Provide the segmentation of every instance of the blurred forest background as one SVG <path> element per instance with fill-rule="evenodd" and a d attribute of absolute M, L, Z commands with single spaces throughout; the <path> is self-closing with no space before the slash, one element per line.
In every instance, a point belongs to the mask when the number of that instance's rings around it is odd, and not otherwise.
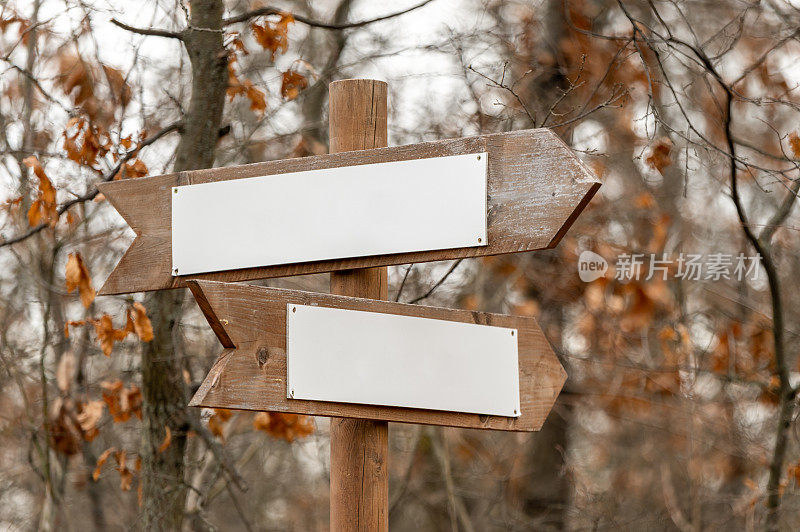
<path fill-rule="evenodd" d="M 390 268 L 390 296 L 401 301 L 536 316 L 571 377 L 541 433 L 513 434 L 393 424 L 390 430 L 390 522 L 393 530 L 797 530 L 800 526 L 800 459 L 796 402 L 798 379 L 799 214 L 794 210 L 800 155 L 800 9 L 795 1 L 771 0 L 437 0 L 422 2 L 203 0 L 2 0 L 0 12 L 0 530 L 326 530 L 328 518 L 328 420 L 285 415 L 188 409 L 185 405 L 221 348 L 187 291 L 120 297 L 94 297 L 133 236 L 93 185 L 101 181 L 323 153 L 327 152 L 327 84 L 334 79 L 369 76 L 390 82 L 390 145 L 536 127 L 552 127 L 605 182 L 582 216 L 555 250 L 483 259 Z M 614 280 L 614 262 L 622 253 L 761 255 L 755 276 L 688 280 L 671 270 L 666 279 Z M 584 249 L 601 254 L 612 266 L 606 277 L 584 284 L 577 274 L 577 258 Z M 264 283 L 327 292 L 327 274 Z"/>

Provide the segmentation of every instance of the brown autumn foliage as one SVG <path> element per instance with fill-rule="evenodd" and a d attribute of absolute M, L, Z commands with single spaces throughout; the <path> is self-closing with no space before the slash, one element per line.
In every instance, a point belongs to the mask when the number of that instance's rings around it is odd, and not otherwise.
<path fill-rule="evenodd" d="M 314 425 L 310 417 L 301 415 L 293 414 L 266 412 L 258 412 L 253 419 L 253 427 L 257 430 L 263 431 L 275 438 L 283 439 L 289 442 L 308 436 L 314 432 Z"/>
<path fill-rule="evenodd" d="M 65 50 L 58 56 L 58 69 L 59 75 L 56 79 L 56 83 L 62 90 L 85 114 L 92 122 L 111 122 L 118 108 L 125 108 L 131 100 L 131 89 L 121 71 L 108 65 L 87 61 L 81 56 Z"/>
<path fill-rule="evenodd" d="M 97 319 L 91 318 L 80 320 L 70 320 L 65 323 L 64 332 L 68 338 L 70 327 L 93 325 L 98 342 L 104 354 L 110 356 L 114 347 L 114 343 L 123 341 L 131 334 L 135 334 L 141 341 L 148 342 L 152 340 L 154 336 L 151 322 L 148 317 L 144 305 L 136 301 L 126 310 L 126 326 L 120 330 L 114 327 L 112 317 L 106 313 Z"/>
<path fill-rule="evenodd" d="M 99 432 L 98 423 L 102 416 L 104 403 L 100 401 L 83 402 L 74 400 L 68 397 L 58 397 L 53 404 L 49 420 L 50 434 L 54 449 L 61 454 L 71 456 L 80 452 L 82 441 L 90 442 L 98 436 Z"/>
<path fill-rule="evenodd" d="M 261 115 L 265 112 L 267 104 L 264 92 L 256 87 L 250 80 L 246 79 L 242 82 L 237 76 L 235 70 L 235 65 L 236 59 L 235 55 L 231 54 L 228 64 L 228 83 L 227 94 L 231 102 L 237 95 L 242 95 L 246 97 L 250 100 L 250 109 Z"/>
<path fill-rule="evenodd" d="M 132 416 L 142 420 L 142 396 L 140 388 L 134 384 L 127 388 L 120 379 L 112 382 L 102 382 L 101 387 L 103 390 L 102 397 L 114 422 L 124 422 L 130 420 Z"/>
<path fill-rule="evenodd" d="M 288 49 L 289 44 L 288 35 L 289 24 L 294 23 L 294 17 L 289 13 L 282 13 L 267 17 L 261 22 L 255 22 L 251 23 L 250 28 L 256 40 L 260 46 L 271 53 L 271 57 L 273 62 L 277 53 L 285 53 Z"/>

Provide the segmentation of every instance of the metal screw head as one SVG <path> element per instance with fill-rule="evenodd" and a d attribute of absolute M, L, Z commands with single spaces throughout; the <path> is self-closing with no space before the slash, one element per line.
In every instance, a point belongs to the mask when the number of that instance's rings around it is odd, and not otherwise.
<path fill-rule="evenodd" d="M 297 308 L 296 310 L 296 307 L 293 307 L 292 310 L 293 313 L 296 312 Z"/>
<path fill-rule="evenodd" d="M 477 241 L 478 243 L 482 243 L 482 238 L 480 237 L 478 237 Z"/>
<path fill-rule="evenodd" d="M 517 413 L 517 411 L 515 408 L 513 412 L 516 416 Z"/>
<path fill-rule="evenodd" d="M 173 190 L 176 195 L 178 192 L 178 188 L 174 188 Z"/>
<path fill-rule="evenodd" d="M 513 336 L 515 335 L 515 331 L 512 330 L 511 333 L 512 337 Z"/>
<path fill-rule="evenodd" d="M 173 270 L 175 275 L 177 275 L 179 270 L 177 269 L 179 268 L 174 268 L 174 270 Z"/>
<path fill-rule="evenodd" d="M 477 160 L 481 160 L 481 155 L 477 155 Z"/>

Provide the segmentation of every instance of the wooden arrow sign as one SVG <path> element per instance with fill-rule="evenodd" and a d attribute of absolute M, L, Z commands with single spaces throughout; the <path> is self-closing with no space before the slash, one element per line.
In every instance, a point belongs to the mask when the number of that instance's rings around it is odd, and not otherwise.
<path fill-rule="evenodd" d="M 99 293 L 115 294 L 183 287 L 189 279 L 236 281 L 528 251 L 555 246 L 598 189 L 600 183 L 568 147 L 549 130 L 539 129 L 506 133 L 189 172 L 103 183 L 97 186 L 135 231 L 137 236 Z M 351 198 L 348 191 L 369 188 L 344 186 L 351 180 L 375 181 L 373 196 Z M 373 179 L 389 172 L 418 177 L 419 185 L 410 185 L 411 179 Z M 325 178 L 340 180 L 334 195 L 321 188 Z M 313 201 L 303 202 L 303 191 L 315 193 Z M 234 186 L 208 187 L 227 182 Z M 370 233 L 371 224 L 381 224 Z M 276 177 L 291 173 L 283 181 Z M 360 224 L 357 213 L 364 211 Z"/>
<path fill-rule="evenodd" d="M 189 281 L 189 287 L 224 349 L 192 400 L 191 406 L 281 412 L 499 430 L 532 431 L 540 429 L 567 377 L 534 318 L 403 304 L 376 300 L 209 281 Z M 381 357 L 374 365 L 388 370 L 376 379 L 367 358 L 339 358 L 349 345 L 370 345 L 370 340 L 359 337 L 349 344 L 330 330 L 345 327 L 352 317 L 353 331 L 365 331 L 380 336 L 380 322 L 406 320 L 412 316 L 411 330 L 402 324 L 402 336 L 422 324 L 430 342 L 463 341 L 452 349 L 441 347 L 423 357 L 407 352 L 408 362 L 389 372 L 391 349 L 376 348 L 366 356 Z M 315 368 L 304 373 L 305 355 L 312 355 Z M 463 368 L 455 367 L 452 357 L 466 353 L 464 359 Z M 470 343 L 491 342 L 491 347 L 479 352 Z M 478 415 L 484 408 L 494 409 L 502 415 Z M 412 387 L 404 396 L 396 381 Z M 322 400 L 297 399 L 305 393 Z M 395 334 L 395 341 L 413 346 L 402 338 Z M 287 337 L 292 340 L 287 358 Z M 354 317 L 340 314 L 356 311 Z M 320 346 L 320 334 L 327 346 Z M 516 373 L 509 379 L 509 367 Z"/>

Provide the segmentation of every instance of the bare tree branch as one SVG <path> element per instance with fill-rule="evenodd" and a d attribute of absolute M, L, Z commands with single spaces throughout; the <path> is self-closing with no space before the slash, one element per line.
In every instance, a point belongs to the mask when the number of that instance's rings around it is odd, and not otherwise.
<path fill-rule="evenodd" d="M 386 15 L 362 21 L 342 24 L 328 23 L 311 19 L 302 15 L 291 14 L 295 21 L 314 27 L 331 30 L 340 30 L 365 26 L 377 22 L 390 19 L 410 12 L 420 8 L 430 3 L 435 0 L 426 0 L 406 9 Z M 223 20 L 224 26 L 247 21 L 255 17 L 285 13 L 287 11 L 273 7 L 262 7 Z"/>
<path fill-rule="evenodd" d="M 130 32 L 142 35 L 151 36 L 156 36 L 181 40 L 183 40 L 183 36 L 181 33 L 169 30 L 150 28 L 139 28 L 128 25 L 114 18 L 109 21 L 115 25 Z"/>

